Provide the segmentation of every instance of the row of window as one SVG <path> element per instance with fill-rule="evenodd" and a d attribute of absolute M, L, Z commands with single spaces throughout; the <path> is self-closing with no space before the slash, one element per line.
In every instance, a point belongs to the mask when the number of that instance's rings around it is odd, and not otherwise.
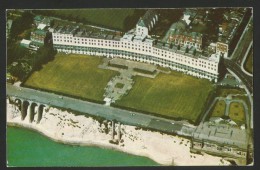
<path fill-rule="evenodd" d="M 68 50 L 81 51 L 89 51 L 105 53 L 112 53 L 119 54 L 116 49 L 116 53 L 114 50 L 106 49 L 95 49 L 97 50 L 93 49 L 89 48 L 90 49 L 86 48 L 84 50 L 84 47 L 78 48 L 73 48 L 73 46 L 69 47 L 71 48 L 64 48 Z M 172 58 L 176 61 L 187 63 L 189 65 L 198 66 L 202 68 L 207 68 L 207 69 L 217 71 L 216 67 L 213 67 L 213 64 L 211 68 L 210 65 L 207 67 L 207 65 L 194 63 L 194 62 L 187 61 L 177 57 L 176 58 L 174 57 L 170 57 Z M 158 60 L 161 61 L 168 61 L 170 60 L 158 58 L 154 57 Z M 121 51 L 120 54 L 124 54 L 124 55 L 128 53 L 130 54 L 132 52 L 129 52 Z M 143 54 L 134 53 L 134 54 L 138 54 L 140 56 Z M 192 60 L 194 61 L 193 58 Z"/>
<path fill-rule="evenodd" d="M 195 45 L 193 46 L 197 45 L 201 45 L 202 43 L 198 41 L 199 42 L 194 41 L 196 42 L 192 41 L 193 42 L 189 41 L 185 41 L 177 39 L 174 40 L 176 44 L 182 44 Z"/>
<path fill-rule="evenodd" d="M 156 55 L 162 56 L 164 57 L 176 59 L 172 56 L 173 52 L 156 48 L 151 48 L 151 46 L 143 45 L 142 43 L 142 45 L 134 43 L 118 41 L 109 41 L 105 40 L 93 39 L 84 38 L 85 41 L 80 41 L 80 39 L 79 38 L 77 42 L 77 39 L 73 41 L 73 40 L 68 39 L 66 40 L 58 39 L 54 38 L 54 45 L 56 41 L 57 42 L 63 42 L 81 44 L 102 46 L 113 47 L 118 47 L 135 50 L 152 53 Z M 199 60 L 198 62 L 203 64 L 205 65 L 207 64 L 212 66 L 213 67 L 217 67 L 217 64 L 212 64 L 214 63 Z M 175 55 L 175 56 L 183 58 L 183 56 L 186 60 L 186 57 L 182 55 L 176 54 Z M 195 59 L 195 62 L 197 62 L 197 59 Z M 54 36 L 52 37 L 56 37 L 58 36 Z M 193 59 L 192 60 L 193 62 Z"/>
<path fill-rule="evenodd" d="M 182 57 L 184 56 L 179 54 L 171 55 L 174 54 L 169 52 L 167 56 L 167 54 L 163 54 L 155 52 L 153 54 L 161 56 L 168 58 L 169 58 L 182 62 L 190 64 L 189 58 L 187 61 L 186 58 L 186 57 Z M 208 65 L 209 70 L 210 69 L 213 70 L 213 68 L 210 68 L 213 67 L 217 68 L 217 65 L 212 63 L 208 63 L 207 62 L 199 60 L 195 60 L 196 63 L 194 63 L 194 59 L 192 59 L 192 65 L 193 64 L 195 64 L 197 67 L 197 62 L 199 62 L 199 66 L 201 66 L 205 68 L 206 68 L 207 63 Z M 140 48 L 136 48 L 132 47 L 133 48 L 128 48 L 129 49 L 136 50 L 140 51 L 147 52 L 151 53 L 151 50 L 143 49 L 141 50 Z M 95 43 L 89 43 L 89 45 L 93 45 L 97 46 L 95 45 L 101 46 L 99 45 L 103 46 L 103 44 Z M 120 46 L 116 45 L 108 45 L 111 47 L 120 47 Z M 126 48 L 128 47 L 127 46 L 121 46 L 122 48 Z M 65 42 L 73 42 L 68 40 L 66 41 L 65 39 Z M 155 48 L 154 52 L 155 51 L 160 51 Z M 160 50 L 161 52 L 166 53 L 166 51 L 162 51 Z M 86 42 L 82 44 L 87 44 Z M 209 65 L 210 66 L 212 67 L 209 68 Z M 216 71 L 216 70 L 215 68 L 214 71 Z M 106 43 L 105 46 L 107 46 Z M 184 58 L 184 60 L 182 59 Z M 75 44 L 75 41 L 74 42 Z"/>
<path fill-rule="evenodd" d="M 139 56 L 132 54 L 134 55 L 125 55 L 124 57 L 120 57 L 122 58 L 131 59 L 135 61 L 147 62 L 157 64 L 170 66 L 168 67 L 175 67 L 180 69 L 191 70 L 195 71 L 197 69 L 191 68 L 191 67 L 176 63 L 174 64 L 175 63 L 170 63 L 170 62 L 164 59 L 151 59 L 150 57 L 146 58 L 148 57 L 143 57 Z M 216 75 L 209 73 L 205 72 L 203 73 L 199 73 L 199 75 L 208 76 L 214 76 Z M 82 53 L 80 54 L 86 53 L 86 51 L 74 50 L 75 53 Z M 99 52 L 91 51 L 93 52 L 89 52 L 96 55 L 100 53 L 100 54 L 103 52 Z M 113 55 L 119 55 L 119 53 L 113 53 Z M 105 54 L 107 55 L 111 55 L 112 53 L 110 54 Z M 65 50 L 60 50 L 63 51 L 67 51 Z"/>

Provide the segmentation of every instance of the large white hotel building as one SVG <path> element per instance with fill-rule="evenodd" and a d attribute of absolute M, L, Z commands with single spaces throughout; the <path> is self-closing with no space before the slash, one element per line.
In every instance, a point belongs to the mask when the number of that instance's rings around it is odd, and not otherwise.
<path fill-rule="evenodd" d="M 178 47 L 174 45 L 163 43 L 151 38 L 148 33 L 156 23 L 158 20 L 158 15 L 149 10 L 138 22 L 135 29 L 126 33 L 122 36 L 109 35 L 100 33 L 92 33 L 91 31 L 87 31 L 76 26 L 59 26 L 53 29 L 52 34 L 53 46 L 59 52 L 83 54 L 108 57 L 113 58 L 117 57 L 142 62 L 144 62 L 171 68 L 173 70 L 180 71 L 190 75 L 211 80 L 217 81 L 219 73 L 219 65 L 220 57 L 216 54 L 212 54 L 209 56 L 204 56 L 191 44 L 184 47 Z"/>

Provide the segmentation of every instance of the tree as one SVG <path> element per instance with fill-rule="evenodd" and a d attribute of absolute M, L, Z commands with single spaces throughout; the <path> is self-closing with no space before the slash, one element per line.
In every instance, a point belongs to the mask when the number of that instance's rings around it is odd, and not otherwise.
<path fill-rule="evenodd" d="M 173 48 L 173 44 L 171 42 L 170 47 L 171 48 Z"/>
<path fill-rule="evenodd" d="M 178 43 L 177 50 L 180 50 L 180 45 Z"/>
<path fill-rule="evenodd" d="M 26 74 L 26 72 L 24 68 L 23 68 L 21 63 L 19 61 L 18 64 L 14 66 L 10 65 L 11 66 L 8 66 L 7 70 L 10 74 L 11 73 L 12 76 L 17 77 L 19 78 L 17 79 L 23 80 L 25 78 Z"/>
<path fill-rule="evenodd" d="M 196 49 L 193 50 L 193 55 L 196 55 Z"/>
<path fill-rule="evenodd" d="M 27 50 L 19 45 L 20 44 L 14 44 L 10 42 L 11 43 L 6 43 L 8 44 L 7 47 L 7 65 L 11 64 L 13 62 L 18 60 L 19 59 L 24 57 L 27 52 Z"/>
<path fill-rule="evenodd" d="M 185 53 L 188 53 L 189 51 L 188 45 L 185 50 Z"/>
<path fill-rule="evenodd" d="M 10 32 L 10 38 L 13 39 L 17 39 L 18 35 L 20 34 L 27 29 L 30 28 L 33 22 L 33 15 L 27 11 L 23 13 L 21 17 L 16 19 L 15 21 L 14 19 Z"/>
<path fill-rule="evenodd" d="M 35 55 L 36 57 L 35 56 L 34 68 L 32 69 L 37 70 L 41 69 L 42 65 L 45 64 L 50 61 L 53 60 L 56 53 L 57 52 L 53 49 L 52 45 L 48 44 L 46 45 L 45 45 L 41 47 L 40 47 Z"/>

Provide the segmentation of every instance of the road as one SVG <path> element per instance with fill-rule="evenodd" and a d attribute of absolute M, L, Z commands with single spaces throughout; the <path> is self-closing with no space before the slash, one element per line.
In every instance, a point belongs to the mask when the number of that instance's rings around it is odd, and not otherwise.
<path fill-rule="evenodd" d="M 232 59 L 239 63 L 242 61 L 242 57 L 243 58 L 246 51 L 250 43 L 253 39 L 253 28 L 251 24 L 250 24 L 252 20 L 252 16 L 251 16 L 247 24 L 246 25 L 242 35 L 241 36 L 230 58 L 227 59 Z"/>
<path fill-rule="evenodd" d="M 248 58 L 252 55 L 253 55 L 253 39 L 250 44 L 248 49 L 247 50 L 246 54 L 245 54 L 244 58 L 243 58 L 240 66 L 243 72 L 248 75 L 252 77 L 253 77 L 253 74 L 249 72 L 246 70 L 245 70 L 247 59 Z"/>
<path fill-rule="evenodd" d="M 7 83 L 7 96 L 16 96 L 17 98 L 26 99 L 44 104 L 51 106 L 58 107 L 66 109 L 74 110 L 80 112 L 102 117 L 108 120 L 116 120 L 125 124 L 138 126 L 152 129 L 174 134 L 176 133 L 181 134 L 182 129 L 185 129 L 185 134 L 188 130 L 188 134 L 185 135 L 190 137 L 195 128 L 185 124 L 171 120 L 140 113 L 124 110 L 90 102 L 84 101 L 77 99 L 64 96 L 61 99 L 59 95 L 52 93 L 21 87 L 17 87 Z"/>
<path fill-rule="evenodd" d="M 225 63 L 226 67 L 233 71 L 241 80 L 243 82 L 250 92 L 251 94 L 253 91 L 253 80 L 251 76 L 249 76 L 243 72 L 238 64 L 233 61 L 227 60 L 225 60 Z"/>
<path fill-rule="evenodd" d="M 251 94 L 253 91 L 253 81 L 252 77 L 243 72 L 243 71 L 240 66 L 243 59 L 247 53 L 249 47 L 250 49 L 250 45 L 253 39 L 253 28 L 251 24 L 252 16 L 251 16 L 245 28 L 245 32 L 242 36 L 241 39 L 237 45 L 232 55 L 232 59 L 225 59 L 225 63 L 226 67 L 233 71 L 241 80 L 246 86 L 250 92 Z"/>
<path fill-rule="evenodd" d="M 253 40 L 253 28 L 251 24 L 252 18 L 252 14 L 245 28 L 244 33 L 241 38 L 234 51 L 231 59 L 225 59 L 224 61 L 225 65 L 229 71 L 240 79 L 241 82 L 245 85 L 245 89 L 248 95 L 249 100 L 251 105 L 251 113 L 250 124 L 250 128 L 253 128 L 253 100 L 251 94 L 253 94 L 253 77 L 245 73 L 241 68 L 241 64 L 244 58 L 245 58 Z"/>

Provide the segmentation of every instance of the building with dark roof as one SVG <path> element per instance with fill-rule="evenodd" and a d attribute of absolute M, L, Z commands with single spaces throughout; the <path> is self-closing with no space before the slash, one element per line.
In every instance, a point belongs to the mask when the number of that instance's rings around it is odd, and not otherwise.
<path fill-rule="evenodd" d="M 191 32 L 187 30 L 187 25 L 185 21 L 181 20 L 173 24 L 172 25 L 170 29 L 170 33 L 167 41 L 168 43 L 172 43 L 181 47 L 183 47 L 184 46 L 189 48 L 194 47 L 198 50 L 201 50 L 202 46 L 202 34 L 197 32 Z"/>
<path fill-rule="evenodd" d="M 235 35 L 237 31 L 240 26 L 246 12 L 244 8 L 239 8 L 237 9 L 233 9 L 223 14 L 224 21 L 219 26 L 219 31 L 218 40 L 216 48 L 216 52 L 221 55 L 225 57 L 225 58 L 229 56 L 231 51 L 230 46 L 232 45 Z"/>

